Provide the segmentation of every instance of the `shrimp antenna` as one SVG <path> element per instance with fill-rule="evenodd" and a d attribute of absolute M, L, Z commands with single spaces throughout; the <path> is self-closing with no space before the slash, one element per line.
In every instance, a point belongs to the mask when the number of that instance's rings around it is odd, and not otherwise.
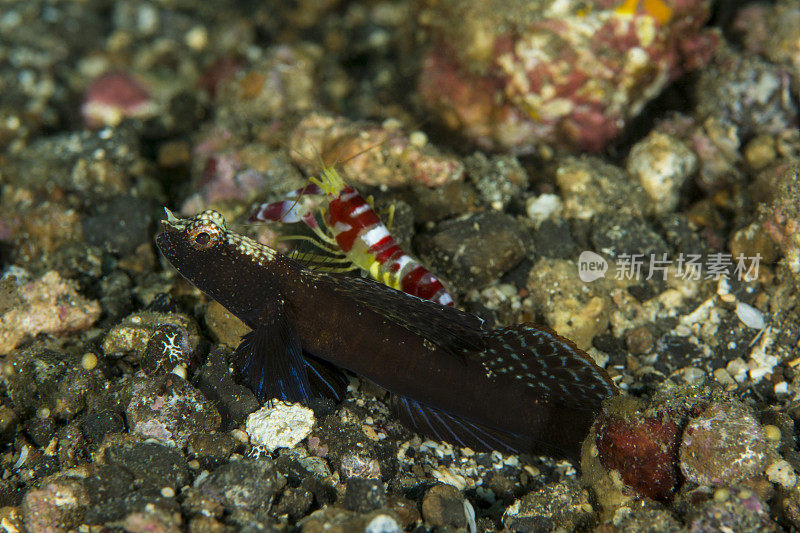
<path fill-rule="evenodd" d="M 289 152 L 293 154 L 310 166 L 316 166 L 319 170 L 321 174 L 327 177 L 327 173 L 339 165 L 343 165 L 378 147 L 382 146 L 389 141 L 395 138 L 396 132 L 392 134 L 388 135 L 382 140 L 364 148 L 356 153 L 340 161 L 341 157 L 345 152 L 349 142 L 345 141 L 341 147 L 333 163 L 329 165 L 326 164 L 321 152 L 322 146 L 318 147 L 312 143 L 309 145 L 314 154 L 316 162 L 311 161 L 307 156 L 298 150 L 281 142 Z M 291 205 L 287 213 L 292 212 L 305 194 L 305 186 L 302 191 Z M 317 179 L 313 176 L 309 176 L 307 183 L 313 183 L 324 188 L 324 180 Z M 391 129 L 399 130 L 399 127 Z M 354 134 L 358 136 L 358 131 Z M 343 138 L 348 136 L 344 134 Z"/>

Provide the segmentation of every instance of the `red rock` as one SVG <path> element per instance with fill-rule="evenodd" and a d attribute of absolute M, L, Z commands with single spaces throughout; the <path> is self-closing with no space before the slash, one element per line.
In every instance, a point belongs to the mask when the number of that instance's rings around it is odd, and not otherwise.
<path fill-rule="evenodd" d="M 156 108 L 147 89 L 130 75 L 122 72 L 110 72 L 102 75 L 94 80 L 89 86 L 86 91 L 81 111 L 87 126 L 91 128 L 98 128 L 104 126 L 115 126 L 126 118 L 146 118 L 154 115 Z"/>
<path fill-rule="evenodd" d="M 217 92 L 221 85 L 233 79 L 236 75 L 244 66 L 243 60 L 234 56 L 224 56 L 216 60 L 203 71 L 198 81 L 199 88 L 206 90 L 212 98 L 216 97 Z"/>
<path fill-rule="evenodd" d="M 600 461 L 606 468 L 618 471 L 623 481 L 645 496 L 662 501 L 670 498 L 680 483 L 677 464 L 678 452 L 682 430 L 678 421 L 666 413 L 660 416 L 654 416 L 640 419 L 608 416 L 601 417 L 596 428 L 596 444 L 599 454 Z"/>

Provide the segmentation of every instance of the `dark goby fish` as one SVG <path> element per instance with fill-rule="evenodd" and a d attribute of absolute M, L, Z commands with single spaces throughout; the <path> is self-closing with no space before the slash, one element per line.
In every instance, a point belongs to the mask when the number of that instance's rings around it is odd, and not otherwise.
<path fill-rule="evenodd" d="M 481 319 L 455 308 L 416 298 L 367 279 L 314 271 L 264 245 L 226 229 L 220 213 L 208 210 L 189 219 L 178 219 L 169 212 L 156 239 L 159 249 L 181 275 L 253 328 L 234 352 L 234 366 L 243 382 L 263 401 L 273 398 L 296 402 L 317 395 L 340 400 L 346 383 L 340 369 L 346 369 L 391 391 L 393 410 L 406 425 L 422 434 L 474 449 L 576 456 L 602 400 L 617 393 L 610 377 L 570 341 L 541 326 L 524 324 L 487 332 Z"/>

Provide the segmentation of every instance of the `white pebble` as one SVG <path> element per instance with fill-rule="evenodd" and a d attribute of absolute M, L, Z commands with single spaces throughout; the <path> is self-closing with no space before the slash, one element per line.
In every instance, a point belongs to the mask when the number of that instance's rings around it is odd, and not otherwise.
<path fill-rule="evenodd" d="M 780 459 L 769 466 L 766 471 L 768 479 L 773 483 L 779 484 L 788 489 L 793 487 L 796 483 L 797 477 L 791 465 L 787 461 Z"/>
<path fill-rule="evenodd" d="M 208 32 L 203 26 L 195 26 L 187 32 L 184 38 L 186 44 L 191 48 L 196 51 L 204 49 L 208 43 Z"/>
<path fill-rule="evenodd" d="M 185 365 L 177 365 L 172 369 L 171 373 L 172 373 L 180 377 L 185 380 L 186 379 L 188 374 L 187 369 Z"/>
<path fill-rule="evenodd" d="M 683 375 L 684 379 L 688 384 L 698 386 L 704 382 L 706 378 L 706 373 L 702 370 L 696 367 L 685 367 L 683 370 Z"/>
<path fill-rule="evenodd" d="M 230 433 L 232 437 L 241 442 L 245 444 L 249 444 L 249 435 L 245 432 L 239 429 L 233 429 Z"/>
<path fill-rule="evenodd" d="M 747 326 L 754 329 L 759 330 L 763 329 L 765 326 L 765 321 L 764 314 L 756 308 L 748 304 L 738 301 L 736 307 L 736 313 L 739 319 Z"/>
<path fill-rule="evenodd" d="M 365 533 L 399 533 L 402 529 L 395 519 L 390 516 L 383 514 L 379 514 L 372 519 L 364 528 Z"/>
<path fill-rule="evenodd" d="M 653 132 L 631 148 L 626 167 L 629 174 L 634 178 L 638 180 L 642 187 L 654 202 L 654 206 L 658 212 L 668 212 L 674 209 L 678 204 L 680 197 L 679 191 L 685 181 L 695 172 L 698 162 L 696 154 L 684 143 L 679 139 L 670 135 Z"/>
<path fill-rule="evenodd" d="M 557 214 L 562 210 L 563 204 L 559 196 L 552 194 L 543 194 L 537 197 L 531 197 L 526 202 L 526 212 L 529 218 L 538 224 L 547 219 L 552 217 Z"/>
<path fill-rule="evenodd" d="M 747 364 L 741 358 L 737 358 L 730 361 L 726 366 L 726 370 L 737 382 L 742 383 L 747 379 Z"/>
<path fill-rule="evenodd" d="M 293 404 L 276 401 L 269 402 L 262 408 L 248 416 L 245 428 L 250 437 L 250 442 L 255 446 L 261 446 L 271 452 L 279 448 L 292 448 L 311 433 L 314 422 L 314 415 L 312 410 L 299 404 Z"/>
<path fill-rule="evenodd" d="M 409 140 L 412 145 L 419 148 L 423 147 L 427 144 L 428 140 L 427 136 L 424 132 L 420 131 L 413 131 L 409 136 Z"/>

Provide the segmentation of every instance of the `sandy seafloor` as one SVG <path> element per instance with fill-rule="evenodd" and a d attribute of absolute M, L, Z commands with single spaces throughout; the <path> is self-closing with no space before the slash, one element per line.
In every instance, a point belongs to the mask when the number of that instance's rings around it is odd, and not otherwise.
<path fill-rule="evenodd" d="M 800 6 L 793 0 L 758 3 L 721 0 L 572 0 L 474 3 L 463 0 L 278 2 L 242 1 L 228 5 L 190 0 L 52 2 L 35 0 L 0 2 L 0 528 L 4 531 L 571 531 L 768 531 L 800 528 L 800 457 L 796 435 L 799 391 L 800 187 Z M 247 223 L 255 203 L 279 201 L 326 165 L 335 165 L 387 217 L 397 240 L 446 282 L 462 308 L 498 327 L 529 321 L 545 324 L 572 340 L 608 372 L 622 395 L 597 407 L 598 421 L 583 444 L 581 460 L 472 451 L 412 433 L 390 413 L 387 391 L 352 375 L 346 401 L 273 406 L 248 419 L 260 402 L 230 374 L 230 354 L 247 328 L 179 276 L 159 255 L 153 240 L 165 206 L 184 216 L 216 208 L 234 230 L 289 253 L 302 225 Z"/>

